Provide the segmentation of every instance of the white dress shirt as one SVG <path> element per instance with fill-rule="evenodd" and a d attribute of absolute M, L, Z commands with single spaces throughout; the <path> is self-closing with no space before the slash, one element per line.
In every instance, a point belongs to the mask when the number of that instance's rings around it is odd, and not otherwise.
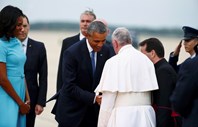
<path fill-rule="evenodd" d="M 23 48 L 25 55 L 26 53 L 28 40 L 28 37 L 22 42 L 21 41 Z"/>

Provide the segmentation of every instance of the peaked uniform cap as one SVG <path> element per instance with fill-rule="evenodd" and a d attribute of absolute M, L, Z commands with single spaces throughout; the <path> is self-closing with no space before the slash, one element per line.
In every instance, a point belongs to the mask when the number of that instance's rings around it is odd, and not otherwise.
<path fill-rule="evenodd" d="M 198 30 L 194 28 L 187 26 L 183 26 L 182 29 L 184 33 L 184 38 L 182 39 L 187 40 L 197 38 L 198 38 Z"/>

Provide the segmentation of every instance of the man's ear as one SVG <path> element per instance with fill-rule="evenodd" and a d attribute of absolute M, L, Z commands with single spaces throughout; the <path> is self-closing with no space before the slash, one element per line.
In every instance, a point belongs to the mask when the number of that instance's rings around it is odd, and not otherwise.
<path fill-rule="evenodd" d="M 152 50 L 151 52 L 151 56 L 152 58 L 155 57 L 156 54 L 155 50 Z"/>
<path fill-rule="evenodd" d="M 116 40 L 114 40 L 115 47 L 118 48 L 118 41 Z"/>

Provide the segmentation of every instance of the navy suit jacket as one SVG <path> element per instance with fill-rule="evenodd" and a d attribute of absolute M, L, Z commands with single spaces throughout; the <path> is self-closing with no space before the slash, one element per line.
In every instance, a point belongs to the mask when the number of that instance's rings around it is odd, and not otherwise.
<path fill-rule="evenodd" d="M 57 81 L 57 92 L 62 88 L 63 82 L 62 75 L 62 71 L 63 55 L 64 51 L 72 45 L 79 41 L 80 41 L 80 33 L 71 37 L 65 38 L 63 41 L 60 55 L 59 62 L 58 70 Z M 110 47 L 111 51 L 111 54 L 112 56 L 116 54 L 115 53 L 111 44 L 111 42 L 107 41 L 106 44 Z"/>
<path fill-rule="evenodd" d="M 33 106 L 34 107 L 37 103 L 38 104 L 42 106 L 45 106 L 47 90 L 47 73 L 48 75 L 47 68 L 47 61 L 46 50 L 44 44 L 40 42 L 28 38 L 27 48 L 26 53 L 27 59 L 25 65 L 24 72 L 25 70 L 25 76 L 29 93 L 31 101 L 31 109 L 34 110 Z"/>
<path fill-rule="evenodd" d="M 102 47 L 101 51 L 97 53 L 97 60 L 95 73 L 93 76 L 92 72 L 92 68 L 90 54 L 87 47 L 86 40 L 87 39 L 83 39 L 64 51 L 63 66 L 63 74 L 64 84 L 61 90 L 58 100 L 58 102 L 56 110 L 56 115 L 55 119 L 59 122 L 58 123 L 64 126 L 73 127 L 79 127 L 81 123 L 84 119 L 89 119 L 95 121 L 95 125 L 97 125 L 98 114 L 99 112 L 99 107 L 97 104 L 93 104 L 94 102 L 95 95 L 94 91 L 97 86 L 99 83 L 103 68 L 106 61 L 108 59 L 111 57 L 111 53 L 110 49 L 106 44 Z M 87 113 L 89 109 L 94 109 L 93 115 L 89 116 Z"/>
<path fill-rule="evenodd" d="M 198 127 L 198 56 L 196 56 L 196 57 L 192 59 L 188 59 L 183 63 L 182 64 L 179 71 L 179 75 L 175 90 L 174 91 L 172 97 L 171 95 L 171 100 L 174 110 L 180 114 L 183 118 L 183 123 L 182 127 Z"/>
<path fill-rule="evenodd" d="M 63 84 L 62 77 L 62 69 L 63 55 L 64 51 L 69 47 L 79 41 L 80 41 L 80 33 L 76 35 L 65 39 L 63 40 L 62 45 L 60 56 L 59 61 L 58 71 L 57 80 L 57 92 L 60 90 Z"/>

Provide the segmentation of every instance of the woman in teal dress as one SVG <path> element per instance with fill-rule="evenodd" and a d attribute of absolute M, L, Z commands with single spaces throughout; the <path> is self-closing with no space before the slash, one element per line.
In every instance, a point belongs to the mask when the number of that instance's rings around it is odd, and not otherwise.
<path fill-rule="evenodd" d="M 0 127 L 25 127 L 26 123 L 25 114 L 29 112 L 30 106 L 26 103 L 29 102 L 29 96 L 26 88 L 24 74 L 24 66 L 26 58 L 26 57 L 23 51 L 22 46 L 20 42 L 16 37 L 21 31 L 22 29 L 22 25 L 23 21 L 22 16 L 23 14 L 21 10 L 15 7 L 11 6 L 6 6 L 1 10 L 0 15 Z"/>

